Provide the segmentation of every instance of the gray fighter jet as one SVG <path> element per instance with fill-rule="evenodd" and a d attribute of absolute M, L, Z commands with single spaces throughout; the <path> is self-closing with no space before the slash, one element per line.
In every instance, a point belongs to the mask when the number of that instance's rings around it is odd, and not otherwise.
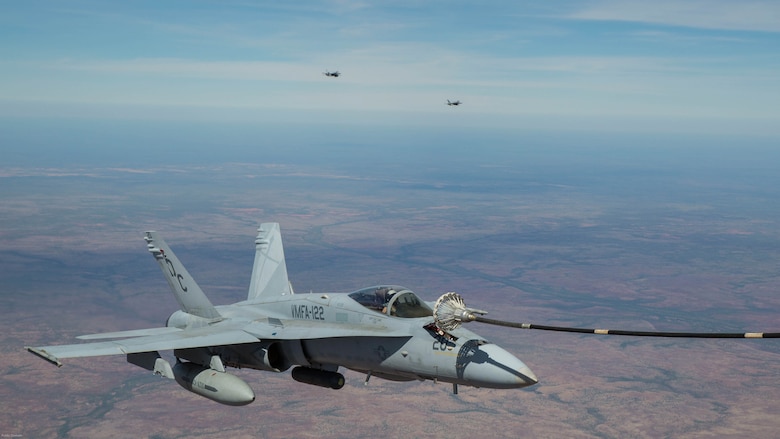
<path fill-rule="evenodd" d="M 255 400 L 254 392 L 246 382 L 225 371 L 229 367 L 281 372 L 293 368 L 291 376 L 299 382 L 335 389 L 341 388 L 346 380 L 337 370 L 342 367 L 366 374 L 365 384 L 372 376 L 395 381 L 430 380 L 451 383 L 456 394 L 460 385 L 505 389 L 526 387 L 537 383 L 537 378 L 525 364 L 504 349 L 459 326 L 438 324 L 434 316 L 435 303 L 425 302 L 409 289 L 395 285 L 373 286 L 349 293 L 323 293 L 295 294 L 288 280 L 280 229 L 278 223 L 262 223 L 256 238 L 256 253 L 247 299 L 231 305 L 214 306 L 162 238 L 155 232 L 146 232 L 144 237 L 149 251 L 160 266 L 181 308 L 168 318 L 164 327 L 80 336 L 94 342 L 59 346 L 27 347 L 30 352 L 58 366 L 62 359 L 110 355 L 126 355 L 127 361 L 164 377 L 174 379 L 185 389 L 220 403 L 230 405 L 245 405 Z M 171 350 L 176 360 L 173 366 L 157 352 Z M 460 307 L 464 316 L 484 312 Z"/>

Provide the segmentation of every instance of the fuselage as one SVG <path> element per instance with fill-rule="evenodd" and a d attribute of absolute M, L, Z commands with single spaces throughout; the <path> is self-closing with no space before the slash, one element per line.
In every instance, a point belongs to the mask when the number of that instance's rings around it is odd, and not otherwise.
<path fill-rule="evenodd" d="M 506 350 L 463 328 L 448 332 L 441 331 L 433 323 L 432 308 L 404 287 L 383 285 L 364 289 L 351 293 L 295 294 L 242 302 L 217 308 L 224 321 L 215 324 L 246 325 L 250 333 L 252 325 L 275 328 L 273 340 L 260 340 L 257 344 L 210 348 L 229 365 L 265 370 L 282 371 L 294 365 L 332 371 L 341 367 L 391 380 L 433 380 L 477 387 L 498 388 L 519 388 L 536 384 L 537 378 L 525 364 Z M 198 325 L 180 310 L 169 319 L 169 326 Z"/>

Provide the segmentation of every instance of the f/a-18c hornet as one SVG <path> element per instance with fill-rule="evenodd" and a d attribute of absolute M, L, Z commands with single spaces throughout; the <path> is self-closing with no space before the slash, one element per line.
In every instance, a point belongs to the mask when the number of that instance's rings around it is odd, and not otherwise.
<path fill-rule="evenodd" d="M 146 232 L 144 237 L 149 251 L 158 263 L 181 308 L 169 316 L 164 327 L 79 336 L 83 340 L 111 340 L 78 344 L 26 348 L 32 353 L 58 366 L 62 366 L 60 359 L 125 354 L 129 362 L 177 382 L 189 391 L 226 405 L 244 405 L 255 401 L 254 392 L 246 382 L 226 372 L 226 367 L 282 372 L 292 368 L 291 376 L 299 382 L 335 389 L 343 388 L 346 379 L 337 370 L 342 367 L 366 374 L 365 384 L 372 376 L 395 381 L 429 380 L 452 383 L 453 392 L 458 394 L 458 385 L 504 389 L 521 388 L 537 384 L 537 378 L 526 365 L 506 350 L 463 328 L 461 324 L 473 321 L 506 327 L 589 334 L 654 337 L 705 338 L 780 338 L 780 333 L 753 332 L 729 333 L 660 332 L 563 327 L 510 322 L 485 318 L 486 312 L 466 307 L 461 297 L 452 291 L 433 302 L 425 302 L 408 289 L 397 285 L 373 286 L 349 293 L 324 293 L 294 294 L 288 278 L 280 230 L 278 223 L 262 223 L 257 231 L 255 259 L 247 299 L 231 305 L 214 306 L 168 246 L 156 232 Z M 173 366 L 159 355 L 159 350 L 172 350 L 176 360 Z"/>
<path fill-rule="evenodd" d="M 340 367 L 366 374 L 366 384 L 371 376 L 396 381 L 429 380 L 451 383 L 456 394 L 459 385 L 506 389 L 527 387 L 537 383 L 537 377 L 523 362 L 499 346 L 460 326 L 462 322 L 477 320 L 482 311 L 466 308 L 455 293 L 444 294 L 436 303 L 423 301 L 409 289 L 395 285 L 373 286 L 349 293 L 321 293 L 295 294 L 288 279 L 280 229 L 278 223 L 262 223 L 258 230 L 254 263 L 247 299 L 231 305 L 214 306 L 163 239 L 155 231 L 146 232 L 144 237 L 149 251 L 159 265 L 181 308 L 169 316 L 164 327 L 79 336 L 83 340 L 111 340 L 59 346 L 27 347 L 30 352 L 58 366 L 62 366 L 61 359 L 125 354 L 128 362 L 175 381 L 189 391 L 226 405 L 244 405 L 255 401 L 254 391 L 245 381 L 225 371 L 227 367 L 283 372 L 292 367 L 291 377 L 300 382 L 339 390 L 345 383 Z M 158 353 L 171 350 L 176 360 L 173 366 Z M 435 307 L 440 318 L 435 318 Z"/>

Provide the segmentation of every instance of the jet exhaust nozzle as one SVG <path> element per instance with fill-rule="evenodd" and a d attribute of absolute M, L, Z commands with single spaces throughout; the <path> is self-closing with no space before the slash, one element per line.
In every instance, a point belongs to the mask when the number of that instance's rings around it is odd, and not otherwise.
<path fill-rule="evenodd" d="M 345 379 L 343 375 L 337 372 L 333 372 L 317 369 L 299 366 L 292 370 L 292 378 L 299 382 L 334 389 L 341 389 L 345 383 Z"/>
<path fill-rule="evenodd" d="M 187 390 L 222 404 L 234 406 L 246 405 L 256 400 L 253 390 L 246 382 L 235 376 L 225 372 L 221 372 L 190 362 L 179 362 L 172 368 L 175 381 Z"/>

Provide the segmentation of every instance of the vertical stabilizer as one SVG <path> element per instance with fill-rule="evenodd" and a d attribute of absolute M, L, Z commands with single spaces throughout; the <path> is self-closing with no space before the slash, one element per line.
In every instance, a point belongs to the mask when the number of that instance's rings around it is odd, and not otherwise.
<path fill-rule="evenodd" d="M 182 310 L 190 314 L 209 319 L 218 320 L 222 318 L 195 281 L 187 271 L 164 240 L 155 231 L 146 231 L 144 237 L 149 251 L 155 258 L 158 263 Z"/>
<path fill-rule="evenodd" d="M 256 247 L 256 252 L 248 295 L 248 301 L 263 296 L 275 296 L 293 294 L 288 278 L 279 223 L 262 223 L 258 229 L 258 234 L 255 241 Z"/>

